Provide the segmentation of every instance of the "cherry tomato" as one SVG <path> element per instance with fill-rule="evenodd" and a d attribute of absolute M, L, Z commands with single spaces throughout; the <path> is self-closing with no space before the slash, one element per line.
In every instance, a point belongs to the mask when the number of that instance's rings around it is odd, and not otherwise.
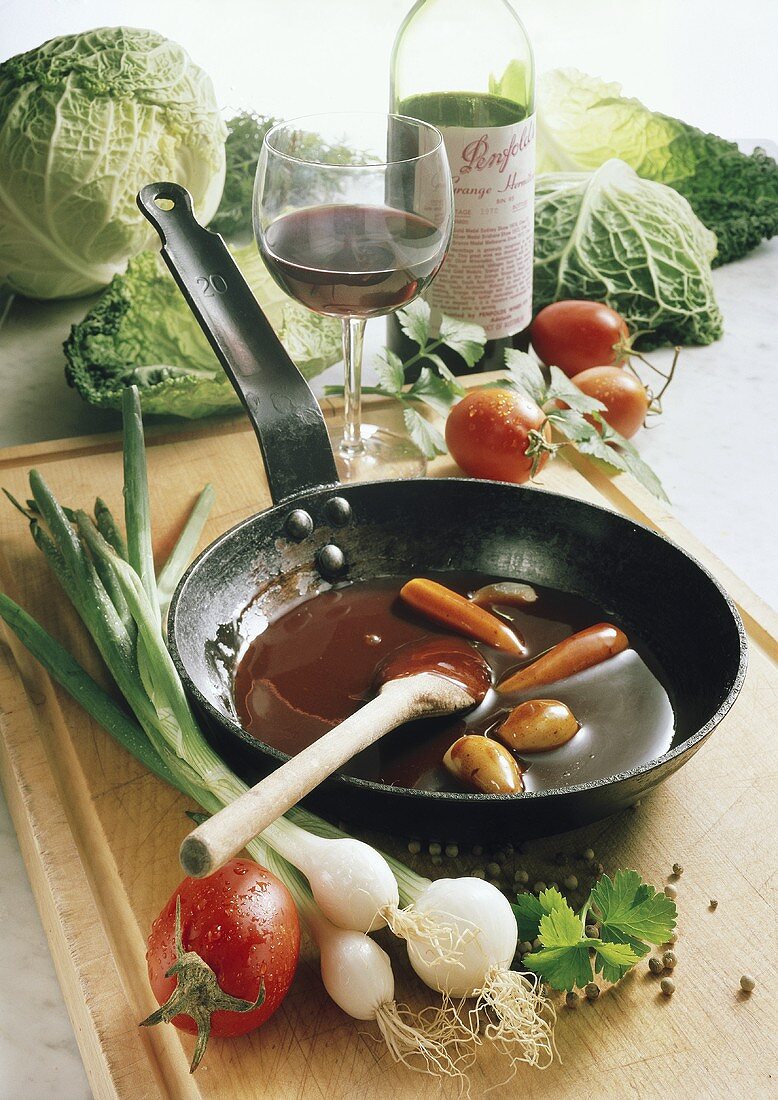
<path fill-rule="evenodd" d="M 600 415 L 616 431 L 629 440 L 644 423 L 649 404 L 649 398 L 646 389 L 632 373 L 617 367 L 593 367 L 575 375 L 574 382 L 585 394 L 602 402 L 608 410 Z"/>
<path fill-rule="evenodd" d="M 533 348 L 544 364 L 557 366 L 570 377 L 595 366 L 618 365 L 628 357 L 616 350 L 619 346 L 628 345 L 629 332 L 626 324 L 618 313 L 603 303 L 580 300 L 554 302 L 540 311 L 531 324 L 530 337 Z"/>
<path fill-rule="evenodd" d="M 176 960 L 175 931 L 176 899 L 180 898 L 181 928 L 184 951 L 194 951 L 213 971 L 221 991 L 254 1004 L 264 981 L 265 998 L 259 1006 L 247 1012 L 216 1010 L 209 1019 L 211 1036 L 237 1036 L 253 1030 L 265 1022 L 280 1005 L 289 988 L 296 969 L 300 942 L 300 929 L 295 905 L 287 888 L 274 875 L 249 859 L 233 859 L 205 879 L 184 878 L 152 925 L 147 952 L 149 981 L 160 1005 L 166 1003 L 177 986 L 177 976 L 164 976 Z M 198 1030 L 193 1018 L 182 1013 L 171 1020 L 176 1027 L 193 1034 Z"/>
<path fill-rule="evenodd" d="M 471 477 L 523 483 L 531 477 L 533 461 L 525 452 L 530 442 L 529 435 L 530 430 L 540 431 L 546 415 L 530 398 L 507 389 L 492 388 L 474 390 L 450 411 L 446 425 L 446 442 L 451 455 L 464 472 Z M 549 457 L 545 452 L 540 457 L 537 469 L 541 469 Z"/>

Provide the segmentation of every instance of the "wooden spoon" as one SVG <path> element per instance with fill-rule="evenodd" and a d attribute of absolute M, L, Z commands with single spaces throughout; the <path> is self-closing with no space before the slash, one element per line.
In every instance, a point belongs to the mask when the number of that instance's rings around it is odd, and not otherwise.
<path fill-rule="evenodd" d="M 478 651 L 467 641 L 442 637 L 405 645 L 379 667 L 376 678 L 377 695 L 357 712 L 325 734 L 198 827 L 183 840 L 179 854 L 182 867 L 192 877 L 207 877 L 240 851 L 250 841 L 352 757 L 390 731 L 411 720 L 456 713 L 482 701 L 492 682 L 489 667 Z"/>

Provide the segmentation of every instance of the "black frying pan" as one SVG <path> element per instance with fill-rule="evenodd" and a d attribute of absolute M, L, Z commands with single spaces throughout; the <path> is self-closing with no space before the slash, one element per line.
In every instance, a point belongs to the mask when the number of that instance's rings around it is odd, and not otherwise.
<path fill-rule="evenodd" d="M 746 674 L 746 641 L 741 621 L 731 601 L 713 578 L 688 554 L 661 536 L 615 513 L 556 494 L 506 484 L 463 479 L 394 481 L 339 485 L 325 423 L 312 393 L 279 342 L 222 241 L 195 222 L 189 194 L 180 186 L 163 182 L 142 188 L 137 204 L 162 237 L 162 255 L 245 406 L 259 439 L 275 506 L 236 525 L 208 547 L 185 573 L 171 604 L 167 642 L 186 689 L 219 752 L 250 782 L 282 763 L 287 756 L 243 731 L 237 720 L 230 690 L 236 657 L 253 633 L 257 615 L 275 616 L 291 603 L 337 580 L 452 569 L 508 576 L 583 596 L 602 606 L 627 633 L 641 637 L 673 702 L 677 729 L 670 752 L 608 779 L 514 797 L 398 789 L 339 774 L 322 785 L 310 801 L 336 816 L 389 831 L 459 840 L 511 839 L 556 832 L 602 818 L 635 802 L 689 759 L 733 704 Z"/>

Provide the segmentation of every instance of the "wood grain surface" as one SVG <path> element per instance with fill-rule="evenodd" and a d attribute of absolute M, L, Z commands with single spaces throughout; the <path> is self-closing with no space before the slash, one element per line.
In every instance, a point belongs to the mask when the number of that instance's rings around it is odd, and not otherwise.
<path fill-rule="evenodd" d="M 569 1011 L 559 1001 L 558 1062 L 544 1073 L 523 1068 L 509 1081 L 506 1060 L 484 1048 L 470 1077 L 473 1097 L 493 1086 L 498 1097 L 644 1097 L 775 1097 L 776 986 L 774 893 L 778 687 L 774 615 L 627 476 L 610 479 L 583 459 L 555 462 L 544 471 L 541 486 L 611 507 L 662 531 L 694 553 L 728 588 L 743 612 L 751 643 L 748 679 L 736 706 L 697 755 L 632 812 L 533 845 L 509 858 L 506 881 L 520 865 L 533 880 L 561 874 L 553 859 L 560 850 L 583 881 L 586 869 L 578 854 L 590 846 L 608 870 L 632 866 L 659 885 L 677 860 L 686 868 L 678 884 L 679 931 L 675 997 L 665 998 L 643 964 L 596 1002 Z M 136 1023 L 156 1006 L 145 975 L 145 940 L 150 924 L 180 879 L 176 851 L 189 826 L 186 800 L 146 772 L 50 681 L 12 637 L 0 646 L 0 774 L 89 1078 L 96 1097 L 303 1100 L 406 1100 L 460 1096 L 458 1084 L 434 1081 L 395 1065 L 372 1029 L 347 1017 L 331 1003 L 322 989 L 312 945 L 306 941 L 295 981 L 280 1010 L 260 1031 L 238 1040 L 212 1043 L 195 1077 L 187 1073 L 193 1040 L 166 1026 L 140 1030 Z M 252 432 L 240 420 L 211 425 L 149 430 L 148 457 L 156 558 L 164 560 L 202 484 L 211 480 L 218 494 L 202 543 L 270 502 Z M 0 484 L 24 499 L 28 469 L 37 464 L 62 502 L 88 507 L 98 493 L 121 516 L 121 440 L 114 434 L 0 451 Z M 105 682 L 100 664 L 71 607 L 33 545 L 23 519 L 7 508 L 0 512 L 0 584 Z M 381 937 L 394 959 L 399 998 L 420 1006 L 426 997 L 397 947 Z M 379 839 L 427 872 L 431 861 L 405 853 L 406 838 Z M 435 873 L 463 873 L 476 859 L 468 851 L 458 863 L 443 861 Z M 759 985 L 750 997 L 737 991 L 742 972 L 752 971 Z M 449 460 L 439 460 L 432 472 L 441 477 L 454 471 Z"/>

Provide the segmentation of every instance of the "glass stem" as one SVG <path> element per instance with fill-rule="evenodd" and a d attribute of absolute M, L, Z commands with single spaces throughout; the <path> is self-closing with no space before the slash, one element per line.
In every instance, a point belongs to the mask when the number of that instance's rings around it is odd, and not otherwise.
<path fill-rule="evenodd" d="M 365 319 L 349 318 L 343 321 L 343 353 L 345 373 L 344 386 L 344 423 L 343 436 L 340 446 L 340 453 L 347 458 L 361 454 L 365 449 L 361 433 L 361 382 L 362 360 Z"/>

